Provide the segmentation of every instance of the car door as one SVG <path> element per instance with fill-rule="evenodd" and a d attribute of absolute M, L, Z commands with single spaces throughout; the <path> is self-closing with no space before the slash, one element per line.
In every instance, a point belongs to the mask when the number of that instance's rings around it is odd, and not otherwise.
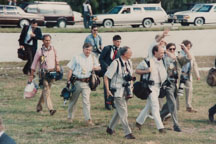
<path fill-rule="evenodd" d="M 5 17 L 4 12 L 4 6 L 1 5 L 0 8 L 0 24 L 1 26 L 4 22 Z"/>
<path fill-rule="evenodd" d="M 137 6 L 136 6 L 132 8 L 132 12 L 130 16 L 131 18 L 131 20 L 129 24 L 142 24 L 143 18 L 142 16 L 143 12 L 142 8 Z"/>
<path fill-rule="evenodd" d="M 131 14 L 132 12 L 131 7 L 123 7 L 119 13 L 118 16 L 115 21 L 115 24 L 119 25 L 123 25 L 128 24 L 131 20 Z"/>
<path fill-rule="evenodd" d="M 16 7 L 12 6 L 5 6 L 5 19 L 4 23 L 7 25 L 17 25 L 19 21 L 19 15 L 18 17 Z"/>

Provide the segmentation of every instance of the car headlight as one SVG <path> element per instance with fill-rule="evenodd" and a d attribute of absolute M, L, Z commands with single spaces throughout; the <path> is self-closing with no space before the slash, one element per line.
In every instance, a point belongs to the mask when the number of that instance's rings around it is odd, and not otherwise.
<path fill-rule="evenodd" d="M 190 16 L 186 15 L 185 14 L 184 19 L 190 19 Z"/>

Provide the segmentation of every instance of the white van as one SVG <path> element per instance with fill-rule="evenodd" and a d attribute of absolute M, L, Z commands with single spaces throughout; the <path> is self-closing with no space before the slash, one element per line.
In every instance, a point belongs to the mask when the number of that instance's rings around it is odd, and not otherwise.
<path fill-rule="evenodd" d="M 141 25 L 146 28 L 150 28 L 151 27 L 153 23 L 162 23 L 166 22 L 168 18 L 167 14 L 161 6 L 161 4 L 134 4 L 132 5 L 125 5 L 117 6 L 112 9 L 107 13 L 106 14 L 102 14 L 94 15 L 94 23 L 100 26 L 105 26 L 103 27 L 109 28 L 113 26 L 120 25 L 130 25 L 133 27 L 138 27 Z"/>

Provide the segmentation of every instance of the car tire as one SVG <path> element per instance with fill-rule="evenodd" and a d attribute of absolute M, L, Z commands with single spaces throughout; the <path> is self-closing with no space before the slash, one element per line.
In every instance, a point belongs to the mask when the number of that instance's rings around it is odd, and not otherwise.
<path fill-rule="evenodd" d="M 103 26 L 106 28 L 111 28 L 113 25 L 113 21 L 109 19 L 108 19 L 103 22 Z"/>
<path fill-rule="evenodd" d="M 189 26 L 189 23 L 181 23 L 181 26 Z"/>
<path fill-rule="evenodd" d="M 204 19 L 199 17 L 200 18 L 196 18 L 194 21 L 194 25 L 197 26 L 202 26 L 204 23 L 205 22 Z"/>
<path fill-rule="evenodd" d="M 19 21 L 19 27 L 22 28 L 25 26 L 23 25 L 29 25 L 30 24 L 29 20 L 25 19 L 23 19 Z"/>
<path fill-rule="evenodd" d="M 61 28 L 65 28 L 66 26 L 67 25 L 65 20 L 59 20 L 57 24 L 58 27 Z"/>
<path fill-rule="evenodd" d="M 131 24 L 132 28 L 137 28 L 141 26 L 139 25 L 132 25 Z"/>
<path fill-rule="evenodd" d="M 151 27 L 153 22 L 152 21 L 151 19 L 147 18 L 148 19 L 144 19 L 142 25 L 144 26 L 142 27 L 149 28 Z"/>

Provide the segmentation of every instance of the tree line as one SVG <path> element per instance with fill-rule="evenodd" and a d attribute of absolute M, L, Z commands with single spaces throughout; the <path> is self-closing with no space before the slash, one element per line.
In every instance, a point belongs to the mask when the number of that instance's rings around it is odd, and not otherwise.
<path fill-rule="evenodd" d="M 115 6 L 123 4 L 127 4 L 140 3 L 161 3 L 162 7 L 167 11 L 165 12 L 170 12 L 179 10 L 183 10 L 188 9 L 196 3 L 216 3 L 216 0 L 89 0 L 92 7 L 93 13 L 96 14 L 105 13 Z M 66 2 L 71 6 L 73 10 L 80 12 L 82 12 L 82 5 L 85 0 L 37 0 L 40 1 L 59 1 Z M 31 2 L 35 0 L 17 0 L 17 2 L 18 4 L 22 2 Z M 7 4 L 8 2 L 8 0 L 0 0 L 0 4 Z"/>

